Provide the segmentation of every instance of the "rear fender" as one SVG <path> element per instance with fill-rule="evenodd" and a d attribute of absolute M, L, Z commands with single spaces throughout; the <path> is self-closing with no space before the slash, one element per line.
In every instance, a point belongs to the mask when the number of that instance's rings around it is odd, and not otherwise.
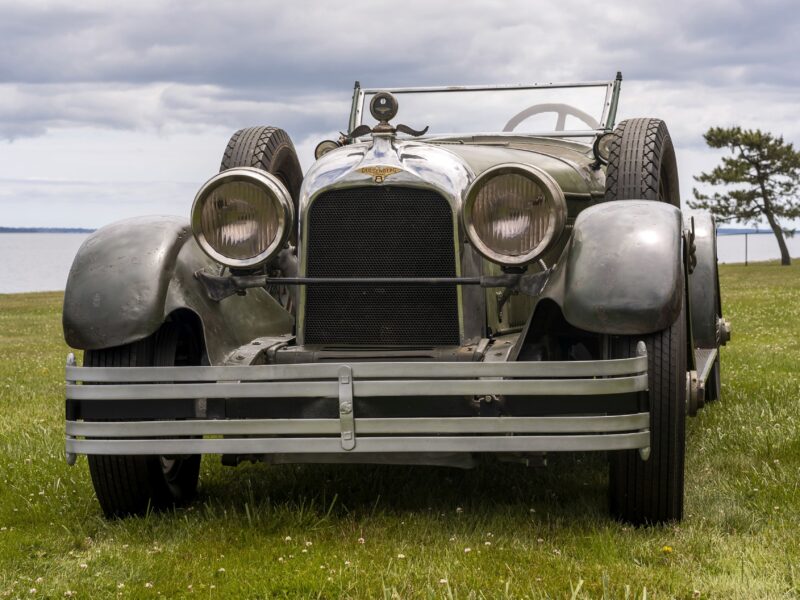
<path fill-rule="evenodd" d="M 716 238 L 716 225 L 712 215 L 704 211 L 690 211 L 685 214 L 686 228 L 694 231 L 694 240 L 696 265 L 689 276 L 690 310 L 694 345 L 701 348 L 714 348 L 719 346 L 718 331 L 718 320 L 722 315 L 718 273 Z"/>
<path fill-rule="evenodd" d="M 111 224 L 90 235 L 76 254 L 67 282 L 63 312 L 64 337 L 71 347 L 81 349 L 109 348 L 133 342 L 153 334 L 171 313 L 180 309 L 188 309 L 198 316 L 202 324 L 206 349 L 211 364 L 220 364 L 230 352 L 255 338 L 288 334 L 293 329 L 293 318 L 263 289 L 248 290 L 245 296 L 236 296 L 217 302 L 210 300 L 193 274 L 202 268 L 217 273 L 222 267 L 202 252 L 196 243 L 187 222 L 178 217 L 141 217 Z"/>

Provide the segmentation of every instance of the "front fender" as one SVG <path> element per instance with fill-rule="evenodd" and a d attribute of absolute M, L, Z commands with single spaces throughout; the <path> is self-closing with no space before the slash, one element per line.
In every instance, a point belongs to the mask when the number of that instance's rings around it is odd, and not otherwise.
<path fill-rule="evenodd" d="M 576 219 L 572 235 L 554 274 L 553 283 L 544 294 L 558 303 L 567 322 L 580 329 L 597 333 L 625 335 L 650 333 L 665 329 L 674 322 L 680 311 L 683 291 L 682 220 L 680 210 L 665 203 L 643 200 L 625 200 L 602 203 L 582 211 Z"/>
<path fill-rule="evenodd" d="M 75 349 L 96 349 L 120 346 L 154 334 L 171 312 L 186 308 L 198 316 L 202 324 L 208 358 L 212 364 L 219 364 L 234 349 L 257 337 L 290 334 L 294 319 L 263 289 L 249 290 L 246 295 L 229 298 L 221 302 L 212 302 L 193 274 L 202 268 L 216 273 L 221 267 L 200 250 L 186 221 L 177 217 L 140 217 L 111 224 L 93 233 L 78 250 L 68 277 L 63 308 L 63 325 L 66 342 Z"/>

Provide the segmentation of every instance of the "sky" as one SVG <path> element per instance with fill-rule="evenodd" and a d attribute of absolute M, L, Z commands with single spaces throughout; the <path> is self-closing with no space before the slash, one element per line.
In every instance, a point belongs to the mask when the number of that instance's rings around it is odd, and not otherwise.
<path fill-rule="evenodd" d="M 709 127 L 737 125 L 771 131 L 800 146 L 800 11 L 795 0 L 688 0 L 620 2 L 587 0 L 459 1 L 432 0 L 317 2 L 300 0 L 166 1 L 0 0 L 0 226 L 96 227 L 126 217 L 147 214 L 188 214 L 196 189 L 216 171 L 229 136 L 240 127 L 269 124 L 288 130 L 305 169 L 312 163 L 315 143 L 346 128 L 353 83 L 358 78 L 366 87 L 514 83 L 611 79 L 619 69 L 624 77 L 618 120 L 642 115 L 666 120 L 677 150 L 682 199 L 690 198 L 695 175 L 714 166 L 722 153 L 706 148 L 701 134 Z"/>

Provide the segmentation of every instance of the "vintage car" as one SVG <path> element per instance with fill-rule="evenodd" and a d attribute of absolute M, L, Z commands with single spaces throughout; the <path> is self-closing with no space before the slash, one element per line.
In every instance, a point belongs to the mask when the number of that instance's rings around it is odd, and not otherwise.
<path fill-rule="evenodd" d="M 721 313 L 714 224 L 710 214 L 681 211 L 675 153 L 664 121 L 639 117 L 615 124 L 622 77 L 615 80 L 572 84 L 365 89 L 356 82 L 347 133 L 317 145 L 316 160 L 304 175 L 287 132 L 274 127 L 251 127 L 236 132 L 225 149 L 220 170 L 197 192 L 189 219 L 165 216 L 134 218 L 109 225 L 90 235 L 74 259 L 64 299 L 63 324 L 67 344 L 83 351 L 82 367 L 70 353 L 66 371 L 66 456 L 69 463 L 86 454 L 99 505 L 108 517 L 136 514 L 189 500 L 197 488 L 201 454 L 221 454 L 223 463 L 395 463 L 472 467 L 478 458 L 541 464 L 547 452 L 606 451 L 610 464 L 610 511 L 615 518 L 642 525 L 680 519 L 683 512 L 686 416 L 720 395 L 720 348 L 731 332 Z"/>

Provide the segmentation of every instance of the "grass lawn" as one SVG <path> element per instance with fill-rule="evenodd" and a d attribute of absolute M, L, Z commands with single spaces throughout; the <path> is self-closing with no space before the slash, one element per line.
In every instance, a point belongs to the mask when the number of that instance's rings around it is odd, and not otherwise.
<path fill-rule="evenodd" d="M 724 311 L 733 324 L 733 342 L 723 350 L 723 399 L 689 421 L 685 522 L 672 526 L 636 530 L 611 521 L 606 516 L 606 467 L 601 455 L 554 456 L 544 470 L 508 465 L 466 471 L 421 467 L 327 466 L 221 466 L 217 457 L 203 459 L 200 496 L 190 508 L 111 523 L 103 519 L 93 494 L 84 457 L 71 469 L 63 460 L 63 368 L 66 352 L 60 325 L 61 293 L 0 296 L 0 598 L 128 597 L 367 598 L 800 598 L 800 266 L 723 266 Z"/>

